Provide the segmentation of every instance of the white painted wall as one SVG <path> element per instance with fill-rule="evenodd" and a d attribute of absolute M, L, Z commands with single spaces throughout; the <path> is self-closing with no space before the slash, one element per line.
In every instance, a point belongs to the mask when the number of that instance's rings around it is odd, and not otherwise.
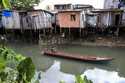
<path fill-rule="evenodd" d="M 54 5 L 57 4 L 87 4 L 91 5 L 95 8 L 98 9 L 102 9 L 107 8 L 105 9 L 109 8 L 113 8 L 111 7 L 116 8 L 118 8 L 119 0 L 41 0 L 41 1 L 38 6 L 35 6 L 35 9 L 47 9 L 49 6 L 50 10 L 53 10 L 54 9 Z"/>
<path fill-rule="evenodd" d="M 41 1 L 38 6 L 35 6 L 35 9 L 45 9 L 46 10 L 49 6 L 50 10 L 53 10 L 54 9 L 54 5 L 57 4 L 85 4 L 92 5 L 94 8 L 103 9 L 104 7 L 105 0 L 43 0 L 45 1 Z"/>

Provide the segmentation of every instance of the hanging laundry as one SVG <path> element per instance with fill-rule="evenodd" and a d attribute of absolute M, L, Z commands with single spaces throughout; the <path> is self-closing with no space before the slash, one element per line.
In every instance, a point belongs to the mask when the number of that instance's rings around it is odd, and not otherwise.
<path fill-rule="evenodd" d="M 13 20 L 12 16 L 10 17 L 2 16 L 2 23 L 3 27 L 5 27 L 7 29 L 12 29 L 13 27 Z"/>
<path fill-rule="evenodd" d="M 12 23 L 11 25 L 12 21 L 11 23 L 12 19 L 13 18 L 8 18 L 12 16 L 12 12 L 9 10 L 12 8 L 9 0 L 1 0 L 2 5 L 4 9 L 5 9 L 7 10 L 3 10 L 2 13 L 2 22 L 1 20 L 0 25 L 3 25 L 5 27 L 12 28 Z"/>
<path fill-rule="evenodd" d="M 2 23 L 3 27 L 5 27 L 7 29 L 20 29 L 20 22 L 19 13 L 15 11 L 11 12 L 9 11 L 5 11 L 5 9 L 2 13 Z"/>
<path fill-rule="evenodd" d="M 47 27 L 50 28 L 52 27 L 52 16 L 49 14 L 47 14 L 47 24 L 48 22 Z"/>
<path fill-rule="evenodd" d="M 3 10 L 2 12 L 2 16 L 9 17 L 13 16 L 12 15 L 12 12 L 8 10 Z"/>
<path fill-rule="evenodd" d="M 101 26 L 104 28 L 108 28 L 107 27 L 112 25 L 112 19 L 110 14 L 109 13 L 105 13 L 101 15 L 101 20 L 100 18 L 101 22 Z"/>
<path fill-rule="evenodd" d="M 93 15 L 88 15 L 87 17 L 86 15 L 87 20 L 88 21 L 86 21 L 88 25 L 92 27 L 96 27 L 97 21 L 97 16 Z"/>

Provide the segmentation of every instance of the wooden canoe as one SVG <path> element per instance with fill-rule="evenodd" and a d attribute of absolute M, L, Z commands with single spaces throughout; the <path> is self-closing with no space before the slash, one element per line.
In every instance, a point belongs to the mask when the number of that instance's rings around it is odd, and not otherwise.
<path fill-rule="evenodd" d="M 48 51 L 43 51 L 43 54 L 46 55 L 52 56 L 65 58 L 70 59 L 80 60 L 85 61 L 91 61 L 95 62 L 104 61 L 109 61 L 113 60 L 113 58 L 107 57 L 91 56 L 87 56 L 76 54 L 71 54 L 60 51 L 55 51 L 55 52 L 47 50 Z"/>

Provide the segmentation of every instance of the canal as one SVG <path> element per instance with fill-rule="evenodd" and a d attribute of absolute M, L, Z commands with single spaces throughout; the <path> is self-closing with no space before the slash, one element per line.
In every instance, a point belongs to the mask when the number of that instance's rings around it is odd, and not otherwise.
<path fill-rule="evenodd" d="M 71 53 L 77 53 L 85 55 L 89 55 L 104 56 L 112 57 L 115 59 L 108 63 L 91 63 L 80 61 L 66 59 L 53 57 L 47 56 L 41 54 L 42 49 L 40 45 L 36 44 L 26 43 L 8 43 L 7 46 L 13 49 L 18 53 L 20 53 L 26 56 L 27 56 L 31 57 L 35 65 L 38 70 L 46 71 L 53 63 L 56 60 L 61 62 L 61 71 L 68 73 L 75 74 L 82 74 L 85 70 L 89 69 L 98 68 L 104 69 L 110 71 L 115 71 L 119 72 L 120 76 L 124 76 L 125 78 L 125 48 L 119 47 L 121 48 L 109 47 L 96 47 L 80 46 L 74 46 L 68 45 L 62 46 L 58 49 Z"/>

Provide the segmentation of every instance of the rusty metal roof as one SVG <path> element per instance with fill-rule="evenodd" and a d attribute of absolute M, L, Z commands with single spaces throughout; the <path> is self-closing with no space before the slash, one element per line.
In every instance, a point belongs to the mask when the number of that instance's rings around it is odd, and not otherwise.
<path fill-rule="evenodd" d="M 104 13 L 111 12 L 116 13 L 123 12 L 123 10 L 119 9 L 95 9 L 90 12 L 97 13 Z"/>
<path fill-rule="evenodd" d="M 58 13 L 70 12 L 81 12 L 83 10 L 79 9 L 76 10 L 70 9 L 66 10 L 59 10 Z"/>

